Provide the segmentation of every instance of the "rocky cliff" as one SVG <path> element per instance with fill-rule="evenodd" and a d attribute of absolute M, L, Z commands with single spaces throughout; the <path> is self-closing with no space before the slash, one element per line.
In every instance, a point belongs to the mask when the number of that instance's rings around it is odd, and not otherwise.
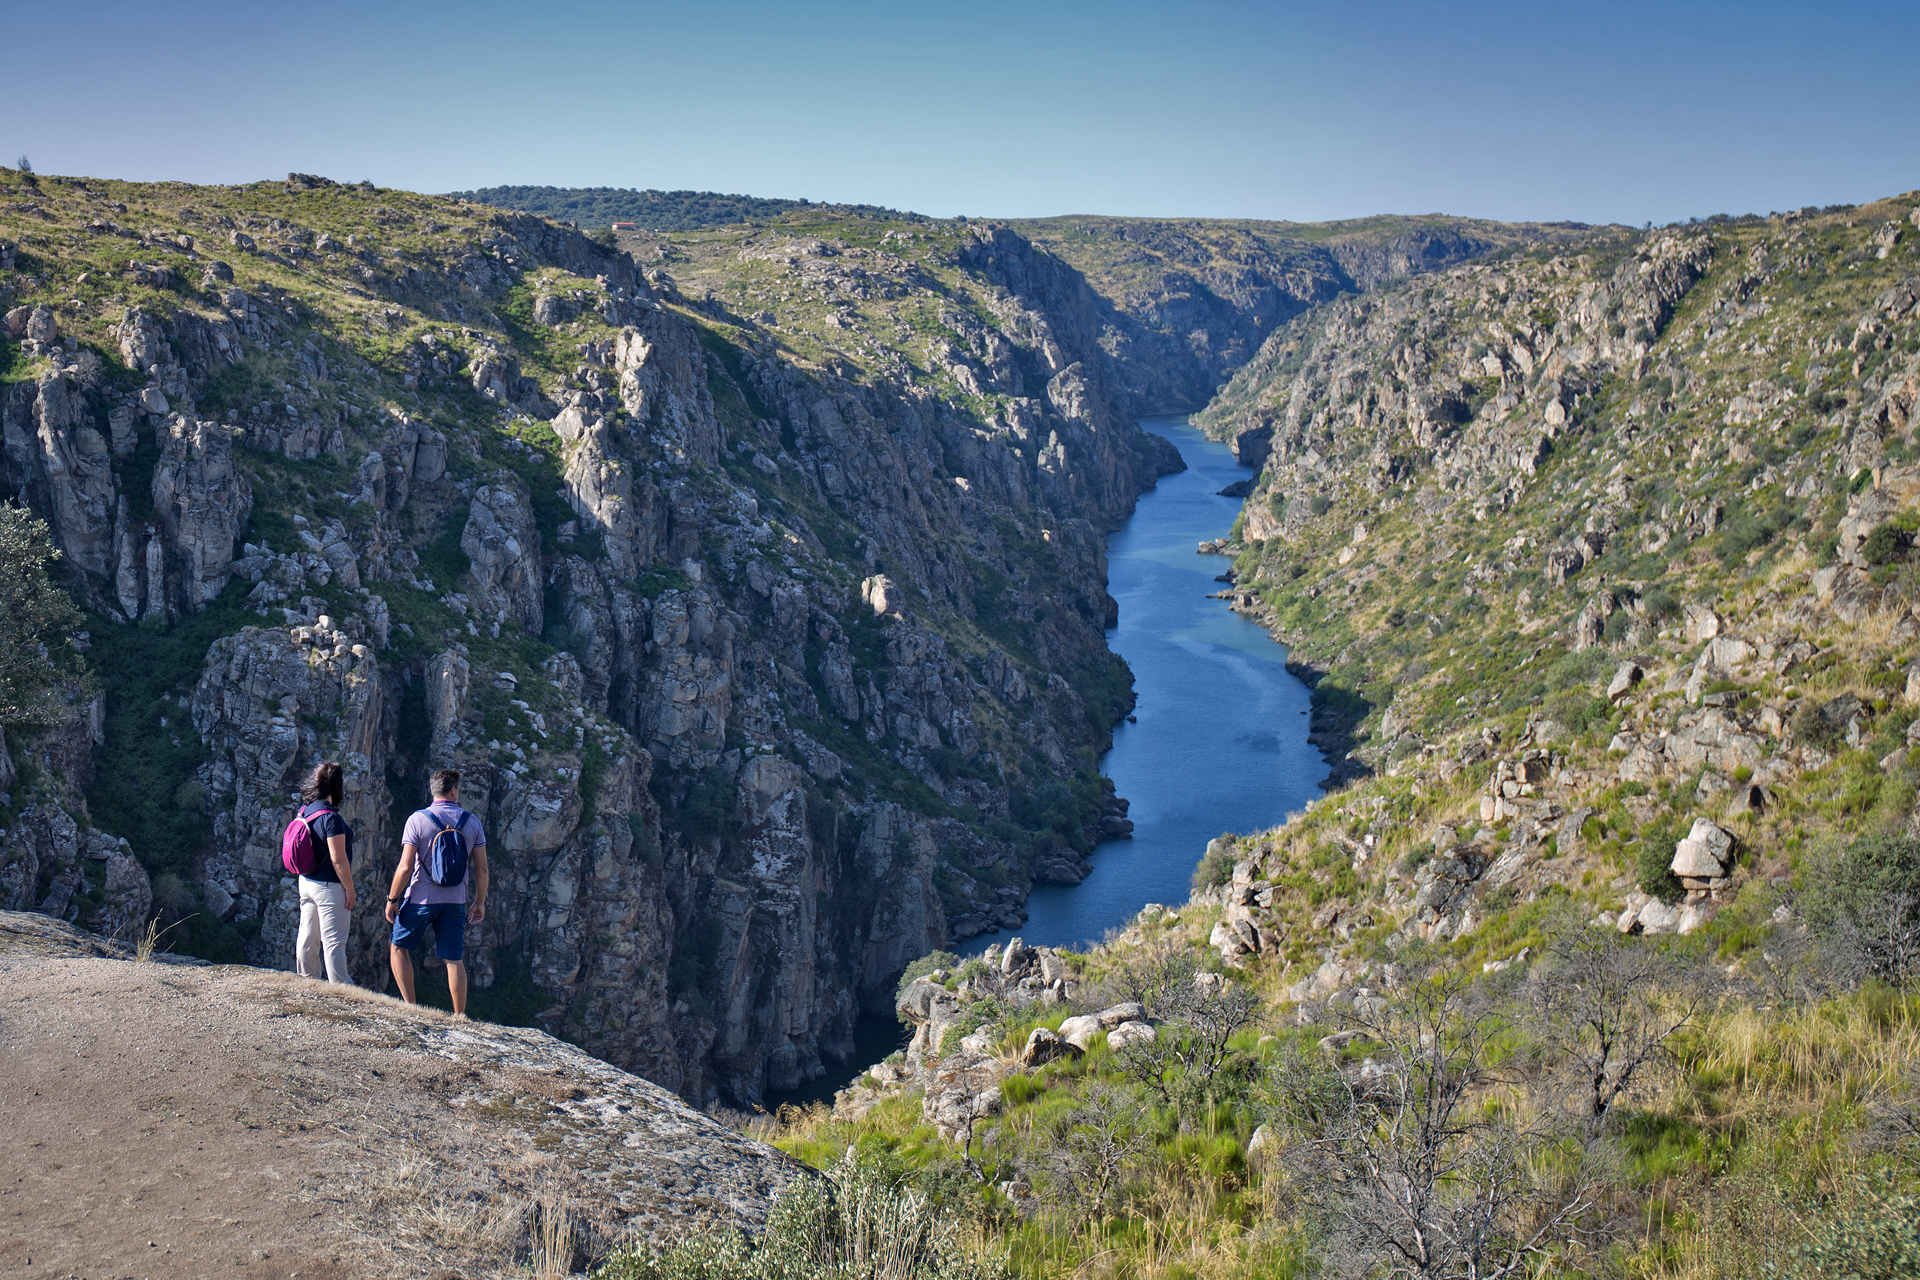
<path fill-rule="evenodd" d="M 46 517 L 90 622 L 86 642 L 105 697 L 66 730 L 8 736 L 0 845 L 3 898 L 128 936 L 155 913 L 197 951 L 285 964 L 296 921 L 274 848 L 300 774 L 323 757 L 346 761 L 361 897 L 376 902 L 429 768 L 452 763 L 492 834 L 495 893 L 471 953 L 482 1012 L 543 1026 L 689 1096 L 752 1099 L 817 1073 L 907 960 L 951 939 L 1015 920 L 1036 878 L 1077 878 L 1095 838 L 1125 824 L 1095 764 L 1129 698 L 1126 669 L 1107 652 L 1102 536 L 1173 458 L 1122 415 L 1084 284 L 1032 248 L 951 224 L 915 241 L 788 252 L 837 264 L 818 289 L 891 298 L 921 326 L 916 344 L 874 342 L 858 362 L 735 312 L 576 234 L 524 215 L 304 177 L 229 189 L 69 180 L 0 172 L 0 492 Z M 382 982 L 384 930 L 359 928 L 355 972 Z"/>
<path fill-rule="evenodd" d="M 1591 236 L 1428 274 L 1329 302 L 1280 328 L 1202 419 L 1261 466 L 1234 537 L 1230 597 L 1312 663 L 1318 724 L 1352 750 L 1342 784 L 1275 831 L 1220 836 L 1201 853 L 1189 902 L 1149 907 L 1084 955 L 1022 945 L 923 959 L 897 993 L 913 1041 L 839 1094 L 833 1112 L 789 1117 L 780 1143 L 813 1159 L 854 1146 L 888 1152 L 957 1218 L 998 1234 L 1023 1274 L 1291 1274 L 1303 1266 L 1372 1276 L 1446 1238 L 1526 1240 L 1547 1211 L 1583 1221 L 1530 1266 L 1556 1274 L 1734 1275 L 1876 1266 L 1899 1250 L 1879 1224 L 1913 1220 L 1920 915 L 1920 192 L 1864 206 Z M 1451 1236 L 1461 1221 L 1494 1222 L 1514 1187 L 1528 1187 L 1503 1231 Z M 1808 1195 L 1804 1188 L 1852 1167 L 1869 1191 Z"/>

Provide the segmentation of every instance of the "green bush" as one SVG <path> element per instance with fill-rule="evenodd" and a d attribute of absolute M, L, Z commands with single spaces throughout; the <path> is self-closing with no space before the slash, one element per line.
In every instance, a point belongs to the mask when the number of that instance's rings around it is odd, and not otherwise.
<path fill-rule="evenodd" d="M 1673 844 L 1650 834 L 1640 842 L 1636 864 L 1637 885 L 1642 891 L 1664 902 L 1671 903 L 1679 902 L 1685 891 L 1671 870 Z"/>
<path fill-rule="evenodd" d="M 1920 1274 L 1920 1196 L 1901 1194 L 1884 1184 L 1863 1188 L 1841 1205 L 1799 1222 L 1798 1228 L 1806 1237 L 1786 1266 L 1769 1266 L 1769 1273 L 1782 1279 L 1813 1280 L 1817 1277 L 1843 1277 L 1847 1280 L 1901 1280 Z"/>
<path fill-rule="evenodd" d="M 850 1152 L 822 1178 L 808 1177 L 791 1185 L 776 1204 L 761 1235 L 753 1241 L 722 1227 L 699 1232 L 662 1251 L 642 1246 L 616 1256 L 594 1273 L 596 1280 L 996 1280 L 1007 1273 L 999 1264 L 973 1255 L 959 1237 L 955 1215 L 940 1212 L 927 1196 L 906 1187 L 875 1164 Z"/>
<path fill-rule="evenodd" d="M 921 977 L 938 970 L 953 970 L 961 963 L 958 956 L 948 951 L 937 950 L 927 954 L 912 962 L 903 970 L 896 987 L 896 1001 L 903 995 L 908 986 Z"/>
<path fill-rule="evenodd" d="M 1809 699 L 1799 704 L 1789 718 L 1788 727 L 1790 736 L 1794 741 L 1831 753 L 1842 744 L 1841 728 L 1822 712 L 1821 706 Z"/>
<path fill-rule="evenodd" d="M 1920 972 L 1920 839 L 1904 834 L 1863 837 L 1839 851 L 1815 858 L 1802 870 L 1798 891 L 1800 908 L 1811 932 L 1841 974 L 1852 979 L 1881 978 L 1898 983 Z"/>
<path fill-rule="evenodd" d="M 1680 602 L 1671 592 L 1663 587 L 1655 587 L 1647 592 L 1642 599 L 1643 607 L 1647 617 L 1656 623 L 1662 623 L 1678 616 L 1682 611 Z"/>
<path fill-rule="evenodd" d="M 1875 566 L 1888 565 L 1904 557 L 1912 544 L 1913 534 L 1890 521 L 1879 525 L 1869 533 L 1862 546 L 1862 553 L 1868 564 Z"/>
<path fill-rule="evenodd" d="M 23 507 L 0 502 L 0 599 L 6 606 L 0 609 L 0 725 L 48 725 L 72 718 L 88 682 L 81 678 L 81 658 L 68 641 L 80 614 L 48 572 L 60 557 L 45 522 Z"/>
<path fill-rule="evenodd" d="M 1192 878 L 1192 886 L 1195 891 L 1204 891 L 1217 888 L 1228 883 L 1231 879 L 1236 858 L 1236 847 L 1230 843 L 1211 843 L 1195 869 Z"/>

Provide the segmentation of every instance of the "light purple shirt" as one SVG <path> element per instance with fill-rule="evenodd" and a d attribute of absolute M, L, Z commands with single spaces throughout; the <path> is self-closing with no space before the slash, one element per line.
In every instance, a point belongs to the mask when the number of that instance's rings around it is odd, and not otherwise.
<path fill-rule="evenodd" d="M 410 816 L 403 831 L 403 844 L 413 844 L 416 854 L 410 880 L 404 896 L 408 901 L 418 903 L 464 903 L 468 901 L 468 889 L 473 877 L 471 861 L 472 852 L 486 844 L 486 836 L 480 819 L 456 804 L 435 800 L 427 811 L 419 811 Z M 458 824 L 466 838 L 470 857 L 467 877 L 457 885 L 444 886 L 434 883 L 425 871 L 426 851 L 432 838 L 442 826 Z M 437 824 L 428 812 L 440 819 Z"/>

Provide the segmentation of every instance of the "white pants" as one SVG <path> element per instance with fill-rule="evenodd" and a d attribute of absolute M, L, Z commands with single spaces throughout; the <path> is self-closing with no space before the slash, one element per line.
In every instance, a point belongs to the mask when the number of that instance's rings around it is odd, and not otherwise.
<path fill-rule="evenodd" d="M 324 976 L 332 982 L 352 985 L 346 950 L 350 919 L 345 903 L 344 885 L 299 876 L 300 919 L 296 949 L 296 967 L 300 976 L 314 978 L 322 977 L 322 956 L 324 952 Z"/>

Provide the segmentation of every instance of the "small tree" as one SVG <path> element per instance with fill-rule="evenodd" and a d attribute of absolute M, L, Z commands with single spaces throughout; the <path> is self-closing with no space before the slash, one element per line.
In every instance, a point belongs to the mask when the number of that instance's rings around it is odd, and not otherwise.
<path fill-rule="evenodd" d="M 21 173 L 30 174 L 34 172 L 33 167 L 27 155 L 23 153 L 19 156 L 16 167 Z"/>
<path fill-rule="evenodd" d="M 1232 1036 L 1255 1022 L 1261 1008 L 1258 996 L 1244 984 L 1202 969 L 1191 949 L 1171 945 L 1124 965 L 1114 978 L 1112 989 L 1141 1004 L 1151 1018 L 1159 1022 L 1154 1038 L 1127 1046 L 1119 1055 L 1122 1067 L 1130 1077 L 1179 1111 L 1183 1123 L 1191 1123 L 1210 1100 L 1219 1097 Z"/>
<path fill-rule="evenodd" d="M 1149 1120 L 1136 1091 L 1101 1082 L 1090 1087 L 1080 1105 L 1061 1119 L 1044 1160 L 1055 1187 L 1055 1199 L 1093 1223 L 1103 1222 L 1118 1196 L 1123 1193 L 1139 1161 L 1153 1149 Z"/>
<path fill-rule="evenodd" d="M 1292 1195 L 1319 1220 L 1326 1237 L 1325 1266 L 1335 1275 L 1495 1280 L 1531 1274 L 1581 1230 L 1601 1184 L 1593 1146 L 1543 1120 L 1527 1121 L 1490 1067 L 1490 1042 L 1502 1024 L 1457 974 L 1410 984 L 1398 998 L 1357 1000 L 1341 1020 L 1371 1054 L 1358 1068 L 1299 1051 L 1281 1060 L 1268 1079 L 1287 1137 L 1280 1165 L 1290 1173 Z"/>
<path fill-rule="evenodd" d="M 1566 1091 L 1590 1136 L 1598 1135 L 1617 1104 L 1633 1096 L 1671 1057 L 1671 1039 L 1699 1016 L 1710 990 L 1704 976 L 1652 940 L 1626 938 L 1611 929 L 1589 927 L 1569 914 L 1560 920 L 1546 956 L 1528 984 L 1527 1008 L 1545 1044 L 1551 1066 L 1568 1077 Z"/>
<path fill-rule="evenodd" d="M 52 546 L 47 525 L 23 507 L 0 502 L 0 726 L 57 724 L 71 716 L 74 696 L 86 688 L 79 653 L 71 645 L 71 633 L 80 618 L 70 599 L 51 579 L 47 569 L 61 554 Z"/>

